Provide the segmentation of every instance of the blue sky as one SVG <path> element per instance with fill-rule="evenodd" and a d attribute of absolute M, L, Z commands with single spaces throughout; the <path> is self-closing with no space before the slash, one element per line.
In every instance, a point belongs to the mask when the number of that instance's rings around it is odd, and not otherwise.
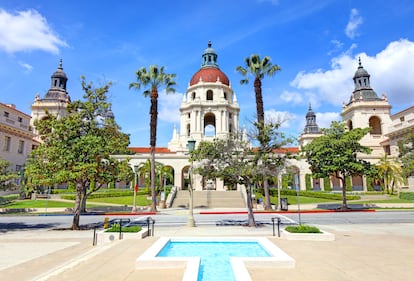
<path fill-rule="evenodd" d="M 383 1 L 325 0 L 312 1 L 306 0 L 290 1 L 286 0 L 140 1 L 91 1 L 0 0 L 0 102 L 15 104 L 20 111 L 30 114 L 30 106 L 38 92 L 42 97 L 50 87 L 50 78 L 62 57 L 64 70 L 68 76 L 68 90 L 73 100 L 82 98 L 80 75 L 98 86 L 113 81 L 109 96 L 117 123 L 130 135 L 131 146 L 149 146 L 149 99 L 143 97 L 141 92 L 128 89 L 129 83 L 135 81 L 135 71 L 141 67 L 156 64 L 166 66 L 166 72 L 177 74 L 177 92 L 173 95 L 160 94 L 158 135 L 157 146 L 166 146 L 171 138 L 174 124 L 179 125 L 179 106 L 192 76 L 200 67 L 202 54 L 210 39 L 218 55 L 219 66 L 228 76 L 241 108 L 240 119 L 241 126 L 248 125 L 255 116 L 253 85 L 240 85 L 240 75 L 234 70 L 252 53 L 268 56 L 283 69 L 274 76 L 263 81 L 264 106 L 267 116 L 284 120 L 282 128 L 288 135 L 296 137 L 302 132 L 309 103 L 317 114 L 317 122 L 320 127 L 328 127 L 332 120 L 339 120 L 343 102 L 348 102 L 353 89 L 352 77 L 358 66 L 358 56 L 371 76 L 371 85 L 380 97 L 385 92 L 395 113 L 414 105 L 414 2 L 410 0 Z"/>

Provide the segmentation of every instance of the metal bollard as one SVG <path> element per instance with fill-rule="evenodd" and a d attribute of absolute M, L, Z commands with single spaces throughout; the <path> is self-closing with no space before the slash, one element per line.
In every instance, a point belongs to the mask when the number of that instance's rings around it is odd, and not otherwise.
<path fill-rule="evenodd" d="M 154 227 L 155 221 L 156 220 L 152 219 L 152 227 L 151 236 L 154 236 Z"/>
<path fill-rule="evenodd" d="M 148 236 L 151 236 L 150 226 L 150 222 L 152 218 L 151 217 L 147 217 L 147 226 Z"/>
<path fill-rule="evenodd" d="M 281 220 L 278 216 L 276 219 L 277 219 L 277 225 L 278 233 L 278 237 L 280 237 L 280 226 Z M 272 222 L 273 230 L 273 236 L 275 236 L 275 218 L 273 218 L 275 217 L 271 218 Z"/>
<path fill-rule="evenodd" d="M 97 237 L 96 230 L 96 226 L 94 227 L 93 240 L 93 246 L 96 246 L 97 244 Z"/>
<path fill-rule="evenodd" d="M 119 240 L 122 240 L 122 219 L 120 219 L 119 222 Z"/>
<path fill-rule="evenodd" d="M 281 220 L 278 216 L 277 220 L 278 230 L 278 237 L 280 237 L 280 226 Z"/>

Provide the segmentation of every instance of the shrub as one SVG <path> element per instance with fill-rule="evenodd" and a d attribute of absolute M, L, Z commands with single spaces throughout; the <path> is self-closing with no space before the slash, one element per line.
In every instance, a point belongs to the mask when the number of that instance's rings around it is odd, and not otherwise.
<path fill-rule="evenodd" d="M 124 226 L 126 227 L 122 227 L 121 232 L 136 233 L 140 231 L 141 231 L 142 227 L 140 226 Z M 110 228 L 105 231 L 106 232 L 120 232 L 120 229 L 119 224 L 115 224 Z"/>
<path fill-rule="evenodd" d="M 301 190 L 299 193 L 300 196 L 310 197 L 317 198 L 321 198 L 333 200 L 341 200 L 342 198 L 342 193 L 332 193 L 321 191 L 307 191 Z M 296 196 L 296 190 L 282 189 L 280 194 L 284 196 L 288 195 L 292 196 Z M 360 199 L 360 196 L 356 195 L 347 194 L 347 200 L 355 200 Z M 277 197 L 277 188 L 270 188 L 269 191 L 272 197 Z"/>
<path fill-rule="evenodd" d="M 400 199 L 410 200 L 414 200 L 414 192 L 401 192 L 399 196 Z"/>
<path fill-rule="evenodd" d="M 6 205 L 15 200 L 18 199 L 19 195 L 17 194 L 12 194 L 10 195 L 0 196 L 0 205 Z"/>
<path fill-rule="evenodd" d="M 323 180 L 324 186 L 324 190 L 330 192 L 328 191 L 332 191 L 332 189 L 330 179 L 329 177 L 325 177 Z"/>
<path fill-rule="evenodd" d="M 311 174 L 306 174 L 305 176 L 305 180 L 306 190 L 312 190 L 312 181 Z"/>
<path fill-rule="evenodd" d="M 300 225 L 296 226 L 288 226 L 284 229 L 287 231 L 293 233 L 322 233 L 317 227 L 305 225 Z"/>

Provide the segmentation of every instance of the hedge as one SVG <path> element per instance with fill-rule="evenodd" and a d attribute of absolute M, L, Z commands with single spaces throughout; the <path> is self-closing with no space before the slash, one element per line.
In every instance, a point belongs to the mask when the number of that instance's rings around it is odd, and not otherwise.
<path fill-rule="evenodd" d="M 414 200 L 414 192 L 402 192 L 399 194 L 399 198 L 401 199 L 410 200 Z"/>
<path fill-rule="evenodd" d="M 112 190 L 98 191 L 89 195 L 87 199 L 102 198 L 113 197 L 132 196 L 133 194 L 133 190 L 124 190 L 122 191 L 111 189 Z M 76 194 L 68 194 L 60 196 L 64 199 L 71 200 L 75 200 L 76 196 Z M 147 194 L 143 191 L 139 191 L 138 194 Z"/>
<path fill-rule="evenodd" d="M 298 192 L 300 196 L 329 199 L 336 200 L 341 200 L 342 198 L 342 193 L 332 193 L 313 191 L 304 191 L 302 190 Z M 281 195 L 285 195 L 296 196 L 297 194 L 295 190 L 281 189 Z M 356 200 L 360 199 L 360 196 L 347 194 L 347 199 L 350 200 Z M 269 191 L 271 196 L 276 197 L 277 197 L 277 188 L 270 188 Z"/>
<path fill-rule="evenodd" d="M 12 194 L 8 195 L 0 196 L 0 205 L 5 205 L 11 202 L 12 201 L 16 200 L 20 197 L 19 196 L 18 194 Z"/>

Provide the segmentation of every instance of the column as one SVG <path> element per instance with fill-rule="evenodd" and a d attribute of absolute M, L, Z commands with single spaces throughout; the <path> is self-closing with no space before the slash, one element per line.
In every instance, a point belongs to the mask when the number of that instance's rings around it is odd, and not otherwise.
<path fill-rule="evenodd" d="M 182 168 L 180 169 L 174 168 L 174 186 L 178 187 L 179 191 L 180 190 L 182 189 Z"/>

